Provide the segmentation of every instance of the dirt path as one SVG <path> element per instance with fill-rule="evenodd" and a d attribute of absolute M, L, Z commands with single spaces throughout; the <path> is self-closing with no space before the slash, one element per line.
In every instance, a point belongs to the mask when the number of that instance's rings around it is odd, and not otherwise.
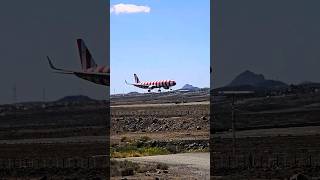
<path fill-rule="evenodd" d="M 199 178 L 200 179 L 210 179 L 210 153 L 184 153 L 180 154 L 161 155 L 153 156 L 137 157 L 123 158 L 118 160 L 127 160 L 139 163 L 164 163 L 168 165 L 169 165 L 169 170 L 186 175 L 188 175 Z"/>

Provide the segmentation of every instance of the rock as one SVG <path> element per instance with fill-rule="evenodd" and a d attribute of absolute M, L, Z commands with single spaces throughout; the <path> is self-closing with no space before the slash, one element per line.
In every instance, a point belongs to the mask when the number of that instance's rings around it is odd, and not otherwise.
<path fill-rule="evenodd" d="M 121 175 L 124 176 L 130 176 L 134 175 L 134 170 L 130 168 L 131 169 L 126 169 L 121 171 Z"/>
<path fill-rule="evenodd" d="M 45 176 L 41 178 L 39 179 L 41 180 L 47 180 L 47 177 Z"/>
<path fill-rule="evenodd" d="M 309 180 L 310 178 L 303 174 L 299 173 L 297 174 L 296 174 L 290 177 L 290 180 Z"/>
<path fill-rule="evenodd" d="M 155 119 L 151 122 L 154 124 L 156 124 L 158 121 L 158 119 Z"/>

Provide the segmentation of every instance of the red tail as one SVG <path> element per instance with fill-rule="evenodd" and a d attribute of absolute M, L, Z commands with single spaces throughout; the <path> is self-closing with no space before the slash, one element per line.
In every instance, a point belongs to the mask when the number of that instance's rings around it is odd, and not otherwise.
<path fill-rule="evenodd" d="M 92 57 L 90 52 L 86 46 L 83 40 L 81 39 L 77 39 L 77 43 L 79 52 L 80 60 L 81 60 L 82 70 L 86 70 L 90 68 L 94 68 L 98 66 L 97 65 Z"/>

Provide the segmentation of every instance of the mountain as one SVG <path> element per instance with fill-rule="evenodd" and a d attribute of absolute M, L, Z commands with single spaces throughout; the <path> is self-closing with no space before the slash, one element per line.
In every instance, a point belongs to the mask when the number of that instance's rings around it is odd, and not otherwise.
<path fill-rule="evenodd" d="M 84 102 L 97 101 L 93 99 L 92 99 L 87 96 L 81 95 L 76 95 L 74 96 L 67 96 L 62 98 L 57 101 L 60 102 Z"/>
<path fill-rule="evenodd" d="M 132 95 L 141 94 L 139 92 L 134 91 L 132 92 L 127 93 L 128 95 Z"/>
<path fill-rule="evenodd" d="M 232 87 L 247 86 L 251 86 L 255 88 L 270 88 L 285 87 L 288 85 L 280 81 L 270 80 L 265 79 L 265 77 L 261 74 L 257 74 L 247 70 L 235 77 L 235 79 L 226 87 Z"/>
<path fill-rule="evenodd" d="M 185 84 L 180 90 L 184 90 L 193 91 L 199 90 L 201 88 L 195 87 L 189 84 Z"/>

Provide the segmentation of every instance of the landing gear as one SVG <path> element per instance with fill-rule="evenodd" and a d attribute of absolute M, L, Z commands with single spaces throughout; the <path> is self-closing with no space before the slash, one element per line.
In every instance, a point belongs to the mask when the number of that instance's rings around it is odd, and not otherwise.
<path fill-rule="evenodd" d="M 151 92 L 150 88 L 149 90 L 148 88 L 148 92 Z"/>
<path fill-rule="evenodd" d="M 161 90 L 161 89 L 159 89 L 158 91 L 160 94 Z"/>

